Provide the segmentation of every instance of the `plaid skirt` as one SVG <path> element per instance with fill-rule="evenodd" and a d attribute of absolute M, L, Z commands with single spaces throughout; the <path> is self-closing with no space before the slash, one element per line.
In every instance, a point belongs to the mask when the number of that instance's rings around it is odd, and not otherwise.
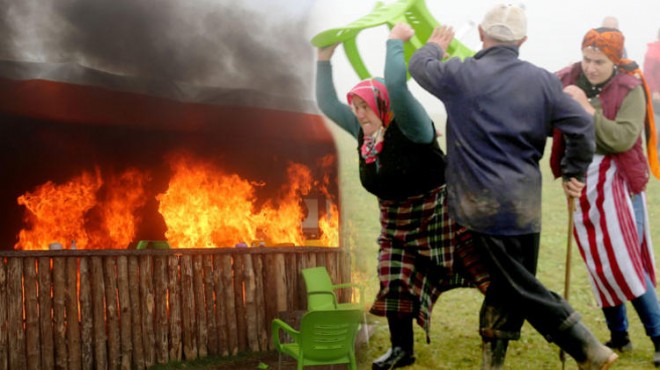
<path fill-rule="evenodd" d="M 444 185 L 424 195 L 412 197 L 402 201 L 379 200 L 381 229 L 379 237 L 378 274 L 381 287 L 369 312 L 379 316 L 413 316 L 426 333 L 428 342 L 432 307 L 442 292 L 459 287 L 476 287 L 484 294 L 490 281 L 485 265 L 480 260 L 475 252 L 471 235 L 465 228 L 457 226 L 448 214 L 446 204 L 446 186 Z"/>

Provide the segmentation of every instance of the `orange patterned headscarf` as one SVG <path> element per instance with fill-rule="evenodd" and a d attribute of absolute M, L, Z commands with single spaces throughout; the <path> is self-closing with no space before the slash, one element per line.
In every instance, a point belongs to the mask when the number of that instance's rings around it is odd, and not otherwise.
<path fill-rule="evenodd" d="M 617 29 L 601 27 L 603 28 L 592 29 L 587 32 L 582 41 L 582 49 L 589 47 L 597 49 L 607 56 L 615 65 L 619 65 L 623 57 L 624 43 L 625 39 L 622 33 Z"/>

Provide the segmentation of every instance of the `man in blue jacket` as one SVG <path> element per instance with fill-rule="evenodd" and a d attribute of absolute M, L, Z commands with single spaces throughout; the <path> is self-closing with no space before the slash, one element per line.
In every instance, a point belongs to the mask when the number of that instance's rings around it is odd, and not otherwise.
<path fill-rule="evenodd" d="M 454 36 L 453 28 L 443 26 L 436 28 L 426 44 L 412 56 L 409 67 L 410 74 L 423 87 L 442 101 L 447 111 L 447 168 L 448 204 L 450 215 L 473 233 L 476 249 L 488 265 L 491 281 L 480 312 L 480 333 L 483 339 L 484 369 L 500 369 L 503 365 L 508 341 L 518 339 L 523 322 L 527 321 L 548 340 L 554 342 L 577 361 L 580 369 L 608 369 L 618 356 L 600 343 L 580 321 L 579 314 L 559 295 L 549 290 L 535 277 L 537 264 L 541 226 L 541 192 L 542 182 L 539 164 L 547 139 L 555 128 L 561 131 L 567 142 L 562 166 L 564 191 L 569 198 L 579 196 L 583 186 L 584 173 L 592 159 L 595 145 L 593 120 L 564 92 L 558 78 L 549 72 L 519 59 L 519 48 L 526 40 L 526 15 L 521 8 L 509 5 L 497 5 L 486 14 L 479 27 L 483 48 L 473 58 L 441 60 Z"/>

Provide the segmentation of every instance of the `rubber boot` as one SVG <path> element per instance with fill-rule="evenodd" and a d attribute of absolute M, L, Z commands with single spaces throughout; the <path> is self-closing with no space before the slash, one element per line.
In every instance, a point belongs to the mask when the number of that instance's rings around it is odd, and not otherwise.
<path fill-rule="evenodd" d="M 653 362 L 655 367 L 660 367 L 660 336 L 656 336 L 658 337 L 653 337 L 651 338 L 653 342 L 654 347 L 654 351 Z"/>
<path fill-rule="evenodd" d="M 482 370 L 502 370 L 504 363 L 509 340 L 504 339 L 488 338 L 484 338 L 482 344 Z"/>
<path fill-rule="evenodd" d="M 413 321 L 412 317 L 388 317 L 388 324 L 390 332 L 391 348 L 384 354 L 377 359 L 372 364 L 372 370 L 390 370 L 410 365 L 415 362 L 415 358 L 413 350 L 414 345 L 413 328 Z"/>
<path fill-rule="evenodd" d="M 596 338 L 582 323 L 578 322 L 571 327 L 559 333 L 554 341 L 560 348 L 574 358 L 578 364 L 580 370 L 608 370 L 618 357 L 610 348 L 599 342 Z"/>
<path fill-rule="evenodd" d="M 611 331 L 611 338 L 605 345 L 614 350 L 622 352 L 627 352 L 632 351 L 633 347 L 632 342 L 630 341 L 628 332 L 626 331 L 621 332 L 617 331 Z"/>

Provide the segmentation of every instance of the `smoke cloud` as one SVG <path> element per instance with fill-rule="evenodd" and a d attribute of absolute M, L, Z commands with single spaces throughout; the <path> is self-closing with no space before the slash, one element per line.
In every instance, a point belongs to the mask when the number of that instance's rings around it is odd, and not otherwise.
<path fill-rule="evenodd" d="M 74 63 L 112 73 L 151 79 L 162 79 L 215 87 L 249 89 L 280 96 L 310 97 L 313 71 L 313 49 L 303 34 L 312 0 L 189 0 L 0 0 L 1 11 L 0 16 L 0 59 L 24 61 Z"/>

